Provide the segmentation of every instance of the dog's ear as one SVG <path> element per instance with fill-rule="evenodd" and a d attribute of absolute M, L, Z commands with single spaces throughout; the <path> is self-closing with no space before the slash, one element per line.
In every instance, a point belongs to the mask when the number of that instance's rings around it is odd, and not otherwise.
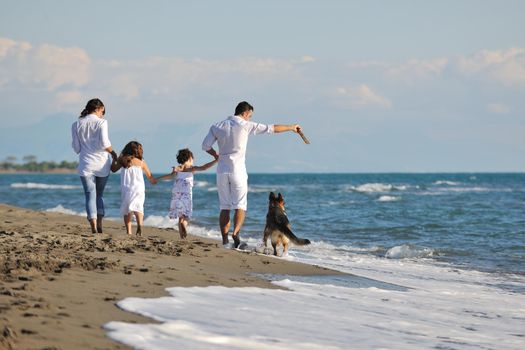
<path fill-rule="evenodd" d="M 282 202 L 283 201 L 283 197 L 280 192 L 279 194 L 278 192 L 278 198 L 277 198 L 279 202 Z"/>
<path fill-rule="evenodd" d="M 274 198 L 276 198 L 274 193 L 272 191 L 269 196 L 269 200 L 272 201 L 276 199 Z"/>

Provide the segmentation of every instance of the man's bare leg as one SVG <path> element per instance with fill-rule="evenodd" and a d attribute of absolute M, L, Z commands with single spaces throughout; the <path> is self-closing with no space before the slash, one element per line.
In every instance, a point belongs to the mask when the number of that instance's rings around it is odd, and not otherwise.
<path fill-rule="evenodd" d="M 224 244 L 228 244 L 229 242 L 228 236 L 230 225 L 230 210 L 221 210 L 220 213 L 220 227 L 223 243 Z"/>
<path fill-rule="evenodd" d="M 232 237 L 234 241 L 234 248 L 237 248 L 240 244 L 240 238 L 239 233 L 243 225 L 245 218 L 245 210 L 241 209 L 237 209 L 235 210 L 234 221 L 234 228 L 233 232 Z"/>

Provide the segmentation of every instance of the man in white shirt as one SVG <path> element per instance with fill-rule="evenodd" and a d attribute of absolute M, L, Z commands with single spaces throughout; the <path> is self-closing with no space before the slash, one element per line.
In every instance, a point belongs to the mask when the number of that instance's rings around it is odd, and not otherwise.
<path fill-rule="evenodd" d="M 298 124 L 288 125 L 266 125 L 250 121 L 253 113 L 253 107 L 247 102 L 243 101 L 238 104 L 235 110 L 235 115 L 228 118 L 211 126 L 208 134 L 203 141 L 202 149 L 219 160 L 217 168 L 217 184 L 220 206 L 220 226 L 223 244 L 227 244 L 230 225 L 230 211 L 235 209 L 234 222 L 234 229 L 232 235 L 235 249 L 240 245 L 239 233 L 243 225 L 247 208 L 248 178 L 245 162 L 246 150 L 249 135 L 279 133 L 287 131 L 300 132 L 301 128 Z M 212 146 L 217 141 L 220 152 L 218 154 Z"/>

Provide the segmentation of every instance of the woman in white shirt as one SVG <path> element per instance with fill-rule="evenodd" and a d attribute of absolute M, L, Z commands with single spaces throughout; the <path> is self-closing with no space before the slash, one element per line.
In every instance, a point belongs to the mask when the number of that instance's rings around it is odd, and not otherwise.
<path fill-rule="evenodd" d="M 116 159 L 117 155 L 114 151 L 108 137 L 108 127 L 107 122 L 104 118 L 105 112 L 105 107 L 101 100 L 97 99 L 90 99 L 78 119 L 72 126 L 72 146 L 74 150 L 79 156 L 79 165 L 77 169 L 84 189 L 87 218 L 90 224 L 92 233 L 102 233 L 102 220 L 105 214 L 103 198 L 103 194 L 106 183 L 109 176 L 112 159 Z"/>

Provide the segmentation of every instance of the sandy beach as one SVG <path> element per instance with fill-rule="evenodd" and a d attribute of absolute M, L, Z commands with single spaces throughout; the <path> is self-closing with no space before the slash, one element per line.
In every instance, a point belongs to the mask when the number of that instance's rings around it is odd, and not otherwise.
<path fill-rule="evenodd" d="M 229 287 L 252 286 L 268 288 L 278 288 L 269 282 L 253 275 L 259 273 L 268 274 L 315 275 L 339 273 L 324 268 L 297 263 L 275 258 L 225 249 L 216 241 L 190 235 L 187 240 L 180 240 L 176 230 L 147 227 L 142 237 L 127 237 L 122 223 L 105 221 L 104 234 L 91 235 L 84 217 L 55 213 L 39 212 L 0 204 L 0 328 L 0 348 L 11 349 L 126 349 L 129 348 L 109 339 L 102 328 L 105 323 L 112 321 L 141 322 L 154 322 L 146 318 L 120 310 L 114 303 L 126 297 L 155 297 L 166 295 L 165 287 L 208 286 L 217 285 Z"/>

